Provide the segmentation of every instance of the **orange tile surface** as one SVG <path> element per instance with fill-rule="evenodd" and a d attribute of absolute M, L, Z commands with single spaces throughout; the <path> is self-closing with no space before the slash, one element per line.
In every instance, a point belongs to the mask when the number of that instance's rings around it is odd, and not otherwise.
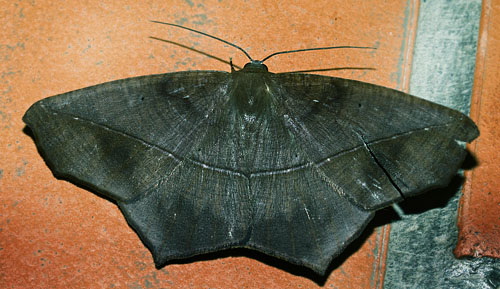
<path fill-rule="evenodd" d="M 0 55 L 1 59 L 0 110 L 0 288 L 231 288 L 312 288 L 320 286 L 331 288 L 380 288 L 383 282 L 385 254 L 388 240 L 388 226 L 372 227 L 339 258 L 331 265 L 331 271 L 324 278 L 274 260 L 228 253 L 167 266 L 160 270 L 155 269 L 151 255 L 125 220 L 116 205 L 68 182 L 54 178 L 36 149 L 33 139 L 26 132 L 21 117 L 30 105 L 42 98 L 104 82 L 134 76 L 185 70 L 230 70 L 229 65 L 195 52 L 149 38 L 154 36 L 170 40 L 227 60 L 232 56 L 234 63 L 241 66 L 248 61 L 240 52 L 215 41 L 172 28 L 148 22 L 149 19 L 175 22 L 211 33 L 242 46 L 257 60 L 275 51 L 336 45 L 377 46 L 377 51 L 346 50 L 310 52 L 286 55 L 270 59 L 266 64 L 274 72 L 345 67 L 373 68 L 377 70 L 346 70 L 321 72 L 328 75 L 355 79 L 401 89 L 405 88 L 410 69 L 409 65 L 418 8 L 408 1 L 361 0 L 357 1 L 276 1 L 158 1 L 29 1 L 17 2 L 3 0 L 2 5 Z"/>
<path fill-rule="evenodd" d="M 457 257 L 472 256 L 478 257 L 483 256 L 500 258 L 500 148 L 498 144 L 500 137 L 500 84 L 499 80 L 500 74 L 500 0 L 484 0 L 482 10 L 475 76 L 471 109 L 471 117 L 479 126 L 481 133 L 480 137 L 467 147 L 477 159 L 478 165 L 471 171 L 467 172 L 458 216 L 459 238 L 457 246 L 454 252 Z"/>

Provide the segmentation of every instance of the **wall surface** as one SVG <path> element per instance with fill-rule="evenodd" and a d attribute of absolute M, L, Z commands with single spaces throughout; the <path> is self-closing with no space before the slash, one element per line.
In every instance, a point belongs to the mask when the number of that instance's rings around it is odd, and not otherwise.
<path fill-rule="evenodd" d="M 275 51 L 337 45 L 376 46 L 376 51 L 346 50 L 308 52 L 273 57 L 266 64 L 272 72 L 320 70 L 313 73 L 354 79 L 403 90 L 468 112 L 474 72 L 475 54 L 481 8 L 480 1 L 459 1 L 451 8 L 444 5 L 450 1 L 384 1 L 378 0 L 340 1 L 231 1 L 217 0 L 195 1 L 69 1 L 2 1 L 0 43 L 0 288 L 379 288 L 413 288 L 425 279 L 433 285 L 464 284 L 457 281 L 442 283 L 421 272 L 435 269 L 439 276 L 465 273 L 472 263 L 450 261 L 451 267 L 441 268 L 440 260 L 450 258 L 457 236 L 455 223 L 460 181 L 439 192 L 443 197 L 417 202 L 421 207 L 406 203 L 402 206 L 407 216 L 398 222 L 390 209 L 379 213 L 365 231 L 342 255 L 333 261 L 325 277 L 271 258 L 240 250 L 224 252 L 168 265 L 157 271 L 150 253 L 128 224 L 115 204 L 69 182 L 55 178 L 40 155 L 21 118 L 30 105 L 45 97 L 113 80 L 143 75 L 189 70 L 231 70 L 227 62 L 231 58 L 236 65 L 243 66 L 248 60 L 239 51 L 211 39 L 147 21 L 154 20 L 178 23 L 221 37 L 242 47 L 258 60 Z M 492 286 L 499 283 L 498 262 L 484 259 L 480 265 Z M 341 67 L 357 67 L 362 69 L 334 70 Z M 153 40 L 150 36 L 161 38 L 175 43 Z M 434 250 L 412 251 L 416 246 Z"/>

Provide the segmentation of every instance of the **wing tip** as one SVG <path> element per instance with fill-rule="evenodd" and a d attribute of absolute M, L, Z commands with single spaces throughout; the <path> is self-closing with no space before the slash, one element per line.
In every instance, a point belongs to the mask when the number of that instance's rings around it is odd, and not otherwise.
<path fill-rule="evenodd" d="M 462 115 L 462 117 L 459 122 L 457 122 L 456 130 L 459 132 L 459 137 L 457 137 L 458 140 L 467 142 L 468 143 L 472 142 L 472 141 L 478 137 L 479 137 L 480 133 L 479 129 L 475 122 L 467 116 L 466 115 Z"/>

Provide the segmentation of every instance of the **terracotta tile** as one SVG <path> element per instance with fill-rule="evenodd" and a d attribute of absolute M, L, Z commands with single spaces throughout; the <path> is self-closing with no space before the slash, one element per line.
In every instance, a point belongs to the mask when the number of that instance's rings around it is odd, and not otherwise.
<path fill-rule="evenodd" d="M 500 156 L 498 142 L 500 135 L 499 127 L 500 123 L 500 86 L 498 81 L 500 74 L 500 40 L 498 36 L 500 32 L 500 0 L 484 0 L 483 4 L 474 84 L 471 109 L 471 116 L 478 125 L 481 133 L 480 137 L 467 147 L 476 158 L 477 165 L 473 170 L 466 172 L 466 180 L 460 205 L 458 220 L 459 230 L 459 238 L 457 246 L 454 252 L 457 257 L 470 256 L 480 257 L 484 256 L 500 258 Z"/>
<path fill-rule="evenodd" d="M 377 70 L 348 70 L 322 72 L 328 75 L 351 78 L 402 89 L 408 76 L 414 26 L 418 7 L 407 6 L 410 1 L 353 1 L 346 5 L 345 1 L 249 1 L 102 1 L 87 1 L 73 2 L 47 1 L 25 2 L 4 1 L 0 51 L 2 73 L 0 103 L 0 207 L 0 288 L 163 288 L 167 287 L 268 288 L 312 288 L 320 286 L 335 288 L 377 288 L 382 286 L 389 226 L 373 228 L 348 250 L 347 254 L 333 263 L 331 273 L 323 279 L 273 261 L 221 254 L 218 259 L 202 258 L 194 262 L 170 265 L 160 270 L 155 270 L 151 256 L 114 204 L 68 182 L 54 178 L 38 152 L 21 119 L 27 108 L 37 100 L 56 94 L 120 78 L 191 69 L 230 70 L 228 65 L 198 53 L 148 38 L 154 36 L 177 42 L 227 60 L 231 57 L 240 67 L 247 61 L 241 53 L 212 40 L 148 22 L 149 19 L 175 22 L 219 36 L 241 46 L 258 59 L 274 51 L 336 45 L 378 46 L 378 50 L 370 52 L 354 50 L 311 52 L 275 57 L 266 63 L 272 72 L 345 67 L 375 68 Z"/>

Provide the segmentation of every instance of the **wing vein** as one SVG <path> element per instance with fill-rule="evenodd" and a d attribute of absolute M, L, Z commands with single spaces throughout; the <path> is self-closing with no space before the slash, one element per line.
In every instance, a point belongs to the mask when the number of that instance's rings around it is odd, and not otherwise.
<path fill-rule="evenodd" d="M 134 139 L 149 147 L 159 150 L 166 154 L 171 158 L 178 162 L 188 161 L 189 162 L 200 167 L 231 175 L 234 175 L 248 179 L 255 177 L 270 175 L 285 174 L 294 171 L 308 168 L 312 166 L 320 167 L 334 159 L 348 153 L 353 152 L 365 146 L 365 143 L 347 150 L 341 151 L 331 155 L 319 161 L 313 161 L 296 166 L 275 170 L 254 172 L 248 175 L 242 172 L 233 170 L 210 165 L 192 159 L 188 157 L 184 158 L 178 156 L 161 147 L 157 146 L 137 137 L 115 129 L 111 127 L 68 113 L 49 109 L 53 113 L 65 115 L 72 117 L 76 120 L 87 122 L 91 124 L 116 133 L 123 136 Z M 366 145 L 371 145 L 391 139 L 411 134 L 419 131 L 449 126 L 454 124 L 451 122 L 445 124 L 422 127 L 424 128 L 413 129 L 409 131 L 378 139 L 366 142 Z"/>

